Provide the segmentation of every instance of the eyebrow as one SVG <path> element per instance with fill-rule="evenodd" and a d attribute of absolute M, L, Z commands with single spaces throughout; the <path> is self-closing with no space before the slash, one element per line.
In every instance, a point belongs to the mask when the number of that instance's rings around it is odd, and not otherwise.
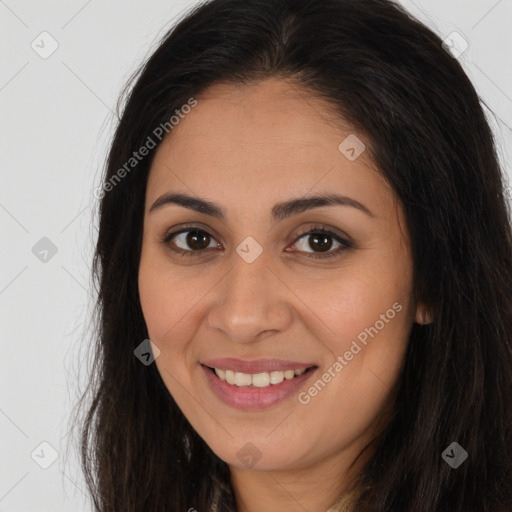
<path fill-rule="evenodd" d="M 346 196 L 335 194 L 329 194 L 327 195 L 317 195 L 293 199 L 275 204 L 271 212 L 273 220 L 279 221 L 310 209 L 327 206 L 349 206 L 357 209 L 371 217 L 376 217 L 366 206 L 356 200 Z M 156 211 L 167 205 L 175 204 L 195 211 L 207 215 L 212 216 L 224 221 L 225 215 L 220 205 L 200 198 L 181 193 L 166 193 L 158 198 L 150 208 L 149 213 Z"/>

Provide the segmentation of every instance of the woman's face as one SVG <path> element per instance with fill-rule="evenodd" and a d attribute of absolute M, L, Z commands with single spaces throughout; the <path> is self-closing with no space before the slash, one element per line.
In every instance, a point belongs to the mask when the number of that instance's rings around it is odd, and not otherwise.
<path fill-rule="evenodd" d="M 412 323 L 420 311 L 412 301 L 412 263 L 403 212 L 362 146 L 366 138 L 329 117 L 326 103 L 283 81 L 274 79 L 249 86 L 216 85 L 208 89 L 158 148 L 148 179 L 139 280 L 140 299 L 150 339 L 161 350 L 155 362 L 165 385 L 193 427 L 218 456 L 234 468 L 268 470 L 303 468 L 322 462 L 341 466 L 357 454 L 369 437 L 400 370 Z M 301 203 L 312 196 L 342 196 L 338 203 Z M 170 201 L 169 193 L 192 197 L 185 205 Z M 198 208 L 199 200 L 215 203 L 218 209 Z"/>

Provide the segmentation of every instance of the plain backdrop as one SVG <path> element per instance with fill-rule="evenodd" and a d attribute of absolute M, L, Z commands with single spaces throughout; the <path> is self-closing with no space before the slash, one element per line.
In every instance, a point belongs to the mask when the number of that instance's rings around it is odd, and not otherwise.
<path fill-rule="evenodd" d="M 0 512 L 84 512 L 92 510 L 74 448 L 68 449 L 71 437 L 69 415 L 88 374 L 85 358 L 86 328 L 92 308 L 90 269 L 97 216 L 92 215 L 98 203 L 91 193 L 99 184 L 106 151 L 115 126 L 114 108 L 123 85 L 173 22 L 196 1 L 154 0 L 139 2 L 132 0 L 53 0 L 42 2 L 23 0 L 0 0 L 0 173 L 0 222 L 1 236 L 0 267 L 0 330 L 2 338 L 0 360 Z M 512 2 L 508 0 L 403 0 L 403 5 L 444 38 L 456 30 L 470 45 L 459 58 L 480 95 L 494 113 L 489 115 L 506 173 L 511 177 L 512 125 Z"/>

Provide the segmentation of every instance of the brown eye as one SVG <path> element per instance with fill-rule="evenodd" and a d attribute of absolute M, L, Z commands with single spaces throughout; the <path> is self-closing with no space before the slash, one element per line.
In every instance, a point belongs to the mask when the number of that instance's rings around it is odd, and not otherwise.
<path fill-rule="evenodd" d="M 183 230 L 166 235 L 163 241 L 163 243 L 170 245 L 173 251 L 186 255 L 193 255 L 194 252 L 201 252 L 209 247 L 211 242 L 215 240 L 210 234 L 203 230 L 197 229 L 183 229 Z M 214 243 L 214 247 L 218 247 L 218 244 Z"/>
<path fill-rule="evenodd" d="M 209 243 L 210 236 L 206 232 L 200 231 L 189 231 L 185 237 L 185 241 L 188 246 L 194 250 L 200 250 L 208 247 Z"/>
<path fill-rule="evenodd" d="M 309 234 L 309 246 L 315 251 L 323 252 L 327 252 L 331 248 L 333 244 L 332 238 L 330 235 L 318 234 Z"/>
<path fill-rule="evenodd" d="M 345 250 L 352 247 L 352 244 L 336 233 L 322 227 L 315 227 L 297 237 L 293 245 L 299 245 L 298 253 L 305 253 L 308 257 L 317 258 L 324 258 L 333 257 L 338 255 Z M 174 252 L 184 256 L 198 256 L 206 252 L 205 250 L 209 248 L 220 248 L 220 244 L 216 242 L 215 238 L 206 231 L 202 229 L 194 228 L 189 227 L 167 234 L 162 241 L 165 244 Z"/>
<path fill-rule="evenodd" d="M 294 245 L 299 245 L 299 252 L 303 252 L 314 258 L 322 258 L 333 257 L 347 249 L 352 247 L 351 243 L 343 239 L 340 235 L 322 227 L 315 227 L 301 235 L 295 240 Z M 331 250 L 334 244 L 338 244 L 334 246 L 334 250 Z"/>

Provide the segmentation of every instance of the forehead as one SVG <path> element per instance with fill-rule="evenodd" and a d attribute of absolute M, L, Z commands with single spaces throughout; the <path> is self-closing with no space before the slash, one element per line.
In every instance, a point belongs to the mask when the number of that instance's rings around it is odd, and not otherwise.
<path fill-rule="evenodd" d="M 198 105 L 176 128 L 171 134 L 177 144 L 181 137 L 200 136 L 214 138 L 216 142 L 224 141 L 224 145 L 218 148 L 219 151 L 250 151 L 251 147 L 261 144 L 271 146 L 274 151 L 282 146 L 283 152 L 290 148 L 307 152 L 312 147 L 322 150 L 332 147 L 332 139 L 335 144 L 343 133 L 351 133 L 355 131 L 335 111 L 332 103 L 313 95 L 311 91 L 285 80 L 273 78 L 247 85 L 231 84 L 224 83 L 213 85 L 197 97 Z M 324 139 L 324 144 L 320 144 L 320 139 Z M 206 145 L 209 140 L 202 140 Z"/>
<path fill-rule="evenodd" d="M 216 84 L 197 97 L 197 106 L 182 118 L 158 148 L 149 177 L 147 193 L 151 197 L 172 189 L 210 195 L 229 203 L 235 194 L 239 201 L 254 205 L 271 196 L 275 199 L 290 195 L 297 196 L 320 192 L 333 191 L 361 198 L 365 197 L 383 209 L 391 191 L 365 149 L 356 160 L 349 160 L 339 147 L 346 140 L 358 140 L 368 148 L 370 142 L 336 114 L 331 104 L 300 87 L 284 80 L 270 79 L 250 85 Z"/>

